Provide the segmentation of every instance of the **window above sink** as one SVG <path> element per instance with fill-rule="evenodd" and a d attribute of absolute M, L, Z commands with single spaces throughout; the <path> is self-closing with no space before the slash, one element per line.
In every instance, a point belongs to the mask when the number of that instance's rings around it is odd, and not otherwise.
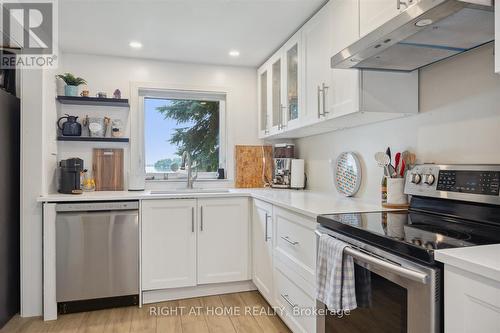
<path fill-rule="evenodd" d="M 180 169 L 182 151 L 188 151 L 192 156 L 194 174 L 198 173 L 198 180 L 218 178 L 217 168 L 225 168 L 226 155 L 225 114 L 225 93 L 209 93 L 198 91 L 156 90 L 151 89 L 140 91 L 140 104 L 143 116 L 144 150 L 144 170 L 147 180 L 168 180 L 179 181 L 187 178 L 186 172 Z"/>

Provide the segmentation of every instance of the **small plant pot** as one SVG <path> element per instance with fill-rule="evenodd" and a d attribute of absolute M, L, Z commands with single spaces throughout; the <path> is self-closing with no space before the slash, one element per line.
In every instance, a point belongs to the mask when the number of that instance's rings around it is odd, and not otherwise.
<path fill-rule="evenodd" d="M 65 88 L 65 95 L 68 96 L 78 96 L 78 86 L 68 85 L 66 85 Z"/>
<path fill-rule="evenodd" d="M 404 192 L 405 178 L 387 178 L 387 204 L 392 205 L 404 205 L 408 203 L 408 197 Z"/>

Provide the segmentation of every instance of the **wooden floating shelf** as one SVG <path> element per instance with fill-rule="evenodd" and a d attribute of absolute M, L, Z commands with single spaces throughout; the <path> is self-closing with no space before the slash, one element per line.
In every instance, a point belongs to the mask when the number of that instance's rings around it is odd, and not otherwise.
<path fill-rule="evenodd" d="M 95 97 L 89 97 L 67 96 L 57 96 L 56 100 L 63 104 L 77 105 L 100 106 L 123 107 L 129 107 L 129 103 L 128 99 L 103 98 Z"/>
<path fill-rule="evenodd" d="M 105 137 L 91 137 L 71 136 L 58 136 L 57 139 L 59 141 L 65 141 L 86 142 L 129 142 L 129 138 L 112 138 L 114 137 L 109 138 Z"/>

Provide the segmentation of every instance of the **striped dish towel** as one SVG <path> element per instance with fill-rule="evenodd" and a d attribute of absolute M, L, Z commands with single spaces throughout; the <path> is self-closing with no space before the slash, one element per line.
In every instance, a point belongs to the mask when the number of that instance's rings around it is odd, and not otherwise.
<path fill-rule="evenodd" d="M 340 311 L 353 310 L 357 308 L 355 289 L 354 264 L 352 256 L 347 255 L 343 255 L 344 248 L 349 245 L 328 235 L 322 235 L 319 240 L 317 264 L 317 287 L 316 298 L 321 302 L 327 306 L 330 311 Z"/>

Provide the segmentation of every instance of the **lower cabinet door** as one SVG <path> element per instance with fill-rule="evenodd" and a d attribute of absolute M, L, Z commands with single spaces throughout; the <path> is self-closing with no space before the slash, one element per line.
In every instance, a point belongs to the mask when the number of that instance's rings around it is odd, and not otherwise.
<path fill-rule="evenodd" d="M 249 198 L 208 198 L 206 199 L 198 199 L 198 212 L 199 216 L 198 231 L 198 284 L 218 283 L 247 280 L 251 279 L 249 265 Z"/>
<path fill-rule="evenodd" d="M 282 318 L 287 325 L 295 333 L 307 333 L 316 332 L 316 317 L 314 311 L 317 302 L 312 298 L 301 288 L 291 280 L 279 269 L 275 267 L 274 271 L 275 277 L 275 303 L 282 311 Z"/>
<path fill-rule="evenodd" d="M 142 202 L 142 231 L 141 235 L 142 251 L 141 257 L 142 261 L 142 290 L 148 290 L 196 286 L 196 199 L 169 199 L 167 200 L 148 200 Z"/>
<path fill-rule="evenodd" d="M 252 250 L 253 272 L 253 281 L 256 286 L 269 303 L 273 304 L 273 267 L 272 224 L 272 205 L 268 203 L 257 200 L 254 199 L 252 219 Z"/>

